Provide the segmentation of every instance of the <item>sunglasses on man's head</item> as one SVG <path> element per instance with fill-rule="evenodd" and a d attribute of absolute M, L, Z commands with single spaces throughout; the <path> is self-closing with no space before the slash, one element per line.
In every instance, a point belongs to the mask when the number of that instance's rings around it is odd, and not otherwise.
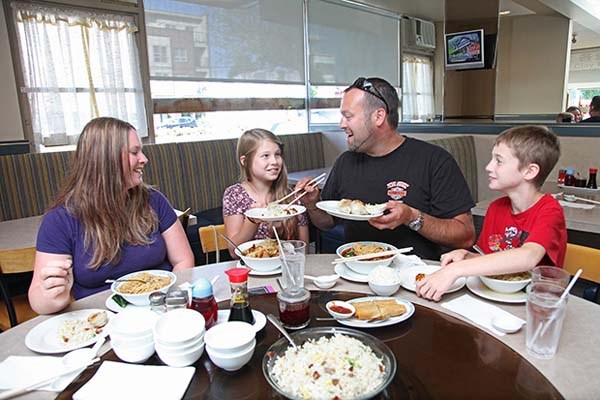
<path fill-rule="evenodd" d="M 384 103 L 386 111 L 389 115 L 389 107 L 387 102 L 379 90 L 375 86 L 374 84 L 364 77 L 359 77 L 361 78 L 356 79 L 354 83 L 349 88 L 356 88 L 364 91 L 378 98 Z"/>

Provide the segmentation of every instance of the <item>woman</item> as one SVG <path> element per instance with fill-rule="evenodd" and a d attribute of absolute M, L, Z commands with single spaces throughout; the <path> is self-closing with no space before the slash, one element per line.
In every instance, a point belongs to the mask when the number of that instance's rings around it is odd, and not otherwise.
<path fill-rule="evenodd" d="M 241 183 L 236 183 L 225 190 L 223 198 L 223 210 L 225 229 L 228 236 L 236 243 L 240 244 L 249 240 L 269 238 L 274 236 L 272 225 L 277 227 L 280 238 L 285 239 L 298 239 L 308 243 L 309 237 L 307 216 L 303 215 L 289 219 L 282 223 L 276 223 L 272 224 L 248 218 L 244 214 L 248 209 L 258 207 L 266 207 L 269 203 L 281 198 L 290 192 L 287 182 L 287 172 L 283 157 L 283 145 L 272 132 L 262 129 L 254 129 L 244 132 L 237 142 L 237 154 L 241 172 Z M 237 258 L 231 245 L 229 250 L 232 257 Z"/>
<path fill-rule="evenodd" d="M 158 191 L 143 183 L 143 169 L 148 160 L 142 152 L 142 145 L 134 127 L 128 123 L 114 118 L 96 118 L 85 126 L 79 138 L 77 148 L 67 181 L 44 217 L 38 233 L 33 279 L 29 289 L 29 300 L 33 309 L 40 314 L 54 313 L 63 309 L 70 303 L 71 291 L 74 298 L 78 299 L 108 289 L 105 279 L 115 279 L 128 273 L 151 269 L 178 270 L 194 267 L 194 258 L 184 231 L 167 199 Z"/>

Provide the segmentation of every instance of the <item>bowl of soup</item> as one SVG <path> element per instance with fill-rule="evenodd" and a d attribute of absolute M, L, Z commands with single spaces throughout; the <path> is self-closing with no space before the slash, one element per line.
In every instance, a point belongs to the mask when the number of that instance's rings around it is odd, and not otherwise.
<path fill-rule="evenodd" d="M 347 258 L 369 254 L 373 254 L 373 256 L 368 258 L 365 260 L 345 261 L 346 266 L 356 273 L 367 275 L 377 266 L 381 265 L 385 266 L 389 266 L 394 259 L 394 255 L 381 256 L 377 256 L 376 253 L 392 250 L 397 250 L 397 248 L 389 244 L 379 242 L 367 241 L 363 241 L 359 242 L 354 242 L 345 244 L 337 248 L 336 253 L 341 258 Z"/>
<path fill-rule="evenodd" d="M 515 293 L 527 286 L 531 281 L 531 276 L 529 271 L 523 272 L 499 275 L 481 276 L 479 277 L 487 287 L 494 291 L 502 293 Z"/>

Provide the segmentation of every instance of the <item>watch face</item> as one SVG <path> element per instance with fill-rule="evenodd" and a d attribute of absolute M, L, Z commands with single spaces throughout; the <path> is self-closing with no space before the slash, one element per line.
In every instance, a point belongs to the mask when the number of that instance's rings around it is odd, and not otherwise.
<path fill-rule="evenodd" d="M 412 230 L 417 231 L 421 229 L 423 224 L 423 214 L 419 212 L 419 216 L 414 220 L 410 222 L 409 221 L 408 227 Z"/>

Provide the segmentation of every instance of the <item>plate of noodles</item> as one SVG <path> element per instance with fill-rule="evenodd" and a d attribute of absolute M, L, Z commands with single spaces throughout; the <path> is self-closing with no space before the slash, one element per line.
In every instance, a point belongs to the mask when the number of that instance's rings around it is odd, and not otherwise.
<path fill-rule="evenodd" d="M 271 203 L 267 208 L 251 208 L 245 212 L 245 216 L 259 220 L 272 222 L 283 221 L 306 212 L 306 208 L 304 206 L 297 204 L 277 204 Z"/>
<path fill-rule="evenodd" d="M 50 354 L 62 353 L 88 346 L 96 342 L 99 337 L 107 336 L 107 323 L 114 314 L 112 312 L 100 309 L 84 309 L 58 315 L 42 322 L 29 331 L 25 339 L 25 345 L 31 350 L 39 353 Z"/>
<path fill-rule="evenodd" d="M 382 216 L 383 214 L 387 203 L 377 204 L 366 204 L 360 200 L 355 200 L 344 199 L 340 200 L 330 200 L 317 202 L 316 207 L 335 217 L 349 220 L 362 221 L 366 221 L 372 218 Z"/>
<path fill-rule="evenodd" d="M 264 376 L 273 389 L 286 398 L 293 399 L 369 399 L 374 397 L 386 388 L 392 381 L 396 372 L 396 360 L 393 353 L 385 343 L 373 336 L 357 330 L 337 327 L 318 327 L 303 330 L 290 334 L 298 347 L 296 352 L 285 338 L 281 338 L 270 346 L 263 357 L 262 367 Z"/>
<path fill-rule="evenodd" d="M 176 275 L 170 271 L 160 270 L 148 270 L 131 273 L 123 276 L 112 283 L 111 290 L 115 293 L 120 295 L 129 302 L 137 306 L 146 306 L 150 304 L 149 300 L 149 296 L 152 292 L 159 291 L 166 293 L 171 286 L 176 282 Z"/>

